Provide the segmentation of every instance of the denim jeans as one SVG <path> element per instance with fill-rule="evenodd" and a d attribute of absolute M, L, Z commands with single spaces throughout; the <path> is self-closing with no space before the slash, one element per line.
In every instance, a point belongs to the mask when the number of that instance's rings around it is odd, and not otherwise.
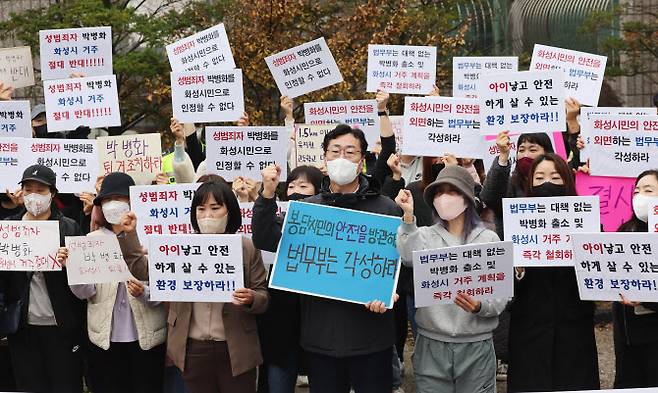
<path fill-rule="evenodd" d="M 291 350 L 282 365 L 269 364 L 267 367 L 267 374 L 269 389 L 269 393 L 294 393 L 295 391 L 298 370 L 299 352 Z"/>

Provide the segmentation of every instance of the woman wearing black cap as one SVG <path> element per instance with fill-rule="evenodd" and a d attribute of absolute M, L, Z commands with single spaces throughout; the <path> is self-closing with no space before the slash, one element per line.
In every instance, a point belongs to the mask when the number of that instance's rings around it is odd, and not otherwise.
<path fill-rule="evenodd" d="M 126 283 L 114 283 L 71 285 L 71 289 L 78 298 L 87 300 L 88 335 L 92 345 L 89 350 L 89 376 L 94 393 L 130 392 L 161 392 L 163 387 L 163 378 L 166 331 L 166 312 L 163 304 L 149 301 L 148 286 L 137 280 L 131 279 Z M 123 219 L 130 213 L 129 196 L 129 188 L 135 184 L 132 178 L 124 173 L 115 172 L 106 176 L 102 182 L 100 191 L 94 202 L 90 236 L 122 234 L 129 229 Z M 146 259 L 138 243 L 133 242 L 121 248 L 130 248 L 129 255 L 142 254 L 141 262 L 145 263 Z M 69 252 L 65 247 L 59 249 L 58 257 L 63 265 L 66 261 Z M 125 236 L 118 241 L 125 243 Z"/>

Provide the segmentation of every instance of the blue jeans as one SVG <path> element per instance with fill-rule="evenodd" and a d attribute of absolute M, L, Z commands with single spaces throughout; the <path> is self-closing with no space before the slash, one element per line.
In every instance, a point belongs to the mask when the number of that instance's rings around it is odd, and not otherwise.
<path fill-rule="evenodd" d="M 417 339 L 418 335 L 417 325 L 415 319 L 415 314 L 416 312 L 414 296 L 413 294 L 406 294 L 407 315 L 407 319 L 411 322 L 412 332 L 415 341 Z"/>
<path fill-rule="evenodd" d="M 294 393 L 295 391 L 298 372 L 298 361 L 299 354 L 297 351 L 291 350 L 285 360 L 284 364 L 278 365 L 272 364 L 268 364 L 267 369 L 267 374 L 269 389 L 269 393 Z"/>
<path fill-rule="evenodd" d="M 392 361 L 392 366 L 393 380 L 392 389 L 396 389 L 402 386 L 402 374 L 401 363 L 397 353 L 396 347 L 393 345 L 392 356 L 393 354 Z"/>

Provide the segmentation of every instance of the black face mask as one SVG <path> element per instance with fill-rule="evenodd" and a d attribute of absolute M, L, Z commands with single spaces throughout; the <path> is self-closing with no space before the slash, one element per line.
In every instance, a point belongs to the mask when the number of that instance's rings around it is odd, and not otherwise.
<path fill-rule="evenodd" d="M 45 124 L 38 126 L 34 127 L 35 135 L 36 138 L 47 138 L 48 136 L 47 124 Z"/>
<path fill-rule="evenodd" d="M 302 194 L 298 193 L 295 193 L 288 195 L 288 200 L 292 201 L 296 201 L 304 199 L 309 197 L 309 195 Z"/>
<path fill-rule="evenodd" d="M 560 185 L 550 182 L 546 182 L 538 186 L 533 186 L 530 191 L 531 196 L 538 197 L 552 197 L 565 196 L 566 191 L 564 185 Z"/>
<path fill-rule="evenodd" d="M 434 163 L 436 164 L 432 164 L 431 169 L 431 176 L 432 181 L 434 181 L 442 170 L 446 167 L 445 166 L 444 164 L 438 164 Z"/>

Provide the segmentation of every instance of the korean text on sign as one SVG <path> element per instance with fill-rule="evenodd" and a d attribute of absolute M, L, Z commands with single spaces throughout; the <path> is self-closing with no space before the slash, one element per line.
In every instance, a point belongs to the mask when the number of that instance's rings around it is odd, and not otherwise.
<path fill-rule="evenodd" d="M 220 24 L 205 30 L 166 46 L 166 49 L 172 71 L 229 70 L 236 67 L 225 28 L 223 24 Z"/>
<path fill-rule="evenodd" d="M 65 242 L 68 252 L 68 258 L 66 264 L 66 269 L 69 285 L 80 284 L 113 283 L 126 281 L 132 277 L 124 260 L 117 237 L 113 233 L 112 235 L 84 236 L 65 237 Z"/>
<path fill-rule="evenodd" d="M 602 176 L 592 176 L 581 172 L 577 172 L 575 178 L 576 188 L 578 195 L 585 196 L 591 195 L 600 198 L 600 214 L 601 224 L 605 232 L 616 232 L 621 224 L 627 221 L 632 215 L 632 199 L 635 186 L 635 178 L 608 177 Z"/>
<path fill-rule="evenodd" d="M 108 75 L 95 77 L 77 78 L 44 81 L 44 92 L 48 130 L 50 132 L 75 130 L 78 126 L 86 126 L 91 128 L 113 126 L 120 126 L 121 124 L 116 79 L 115 75 Z"/>
<path fill-rule="evenodd" d="M 573 253 L 571 238 L 573 233 L 590 232 L 596 232 L 600 230 L 599 202 L 597 197 L 587 196 L 580 197 L 572 196 L 571 197 L 521 198 L 503 198 L 503 216 L 505 240 L 514 242 L 514 266 L 552 267 L 561 266 L 573 266 Z"/>
<path fill-rule="evenodd" d="M 253 231 L 252 228 L 253 208 L 254 202 L 240 202 L 240 211 L 242 219 L 242 224 L 237 233 L 243 234 L 251 239 Z M 261 254 L 263 259 L 263 263 L 267 265 L 272 265 L 275 260 L 275 253 L 261 250 Z M 288 208 L 288 202 L 277 202 L 277 216 L 283 216 Z"/>
<path fill-rule="evenodd" d="M 341 123 L 349 125 L 352 127 L 361 129 L 364 133 L 370 150 L 372 150 L 376 144 L 380 134 L 380 121 L 377 108 L 377 103 L 375 99 L 368 100 L 341 101 L 308 103 L 304 103 L 305 121 L 308 124 L 336 124 Z"/>
<path fill-rule="evenodd" d="M 15 101 L 0 101 L 0 138 L 7 137 L 13 137 L 32 138 L 31 114 L 30 102 L 26 100 L 19 100 Z"/>
<path fill-rule="evenodd" d="M 420 156 L 440 156 L 451 153 L 458 157 L 471 158 L 483 158 L 483 138 L 480 132 L 480 105 L 478 101 L 473 99 L 438 97 L 405 97 L 405 103 L 403 131 L 404 135 L 404 143 L 401 154 Z"/>
<path fill-rule="evenodd" d="M 482 132 L 487 135 L 495 135 L 502 131 L 509 131 L 513 133 L 565 131 L 566 118 L 565 111 L 565 104 L 564 73 L 560 71 L 552 71 L 538 72 L 524 71 L 490 75 L 481 75 L 478 89 L 481 102 L 481 122 Z"/>
<path fill-rule="evenodd" d="M 649 204 L 648 221 L 648 231 L 654 233 L 658 233 L 658 198 L 653 198 Z"/>
<path fill-rule="evenodd" d="M 336 127 L 330 124 L 326 125 L 295 124 L 295 167 L 303 165 L 308 165 L 318 167 L 324 164 L 324 151 L 322 147 L 322 143 L 326 134 Z"/>
<path fill-rule="evenodd" d="M 34 77 L 34 71 L 30 47 L 25 46 L 21 47 L 5 48 L 0 48 L 0 83 L 17 88 L 31 86 L 35 84 Z"/>
<path fill-rule="evenodd" d="M 288 132 L 285 127 L 206 127 L 207 160 L 207 173 L 216 173 L 229 182 L 240 176 L 255 179 L 260 178 L 260 171 L 269 165 L 275 164 L 286 169 L 287 161 L 287 153 L 289 146 Z M 285 181 L 287 175 L 285 169 L 281 174 L 281 181 Z"/>
<path fill-rule="evenodd" d="M 401 218 L 299 202 L 290 202 L 276 259 L 270 279 L 270 287 L 310 295 L 363 304 L 377 299 L 385 303 L 387 308 L 391 308 L 399 271 L 399 255 L 395 246 L 396 231 Z"/>
<path fill-rule="evenodd" d="M 479 300 L 508 299 L 513 297 L 514 276 L 513 271 L 513 242 L 494 242 L 488 243 L 444 248 L 432 250 L 413 251 L 413 267 L 415 298 L 415 304 L 417 308 L 441 304 L 453 304 L 458 294 L 465 293 Z"/>
<path fill-rule="evenodd" d="M 97 138 L 98 144 L 99 156 L 100 174 L 104 175 L 114 172 L 123 172 L 129 174 L 135 181 L 137 185 L 144 185 L 151 184 L 157 174 L 162 173 L 162 166 L 161 135 L 158 133 L 127 135 L 108 137 L 101 137 Z"/>
<path fill-rule="evenodd" d="M 324 38 L 320 38 L 280 52 L 265 59 L 282 96 L 286 95 L 293 98 L 342 82 L 343 78 L 331 52 Z"/>
<path fill-rule="evenodd" d="M 242 235 L 210 235 L 196 234 L 194 235 L 153 235 L 149 237 L 149 260 L 150 300 L 155 301 L 200 302 L 231 302 L 234 290 L 244 288 L 242 245 Z"/>
<path fill-rule="evenodd" d="M 582 233 L 573 235 L 574 263 L 581 300 L 614 301 L 620 301 L 620 294 L 630 301 L 645 302 L 658 302 L 658 236 L 651 233 Z"/>
<path fill-rule="evenodd" d="M 112 75 L 112 36 L 111 27 L 86 27 L 82 28 L 51 30 L 39 30 L 41 69 L 41 80 L 45 80 L 69 78 L 71 73 L 78 73 L 88 76 Z"/>
<path fill-rule="evenodd" d="M 56 271 L 61 270 L 61 266 L 57 260 L 57 252 L 60 246 L 59 225 L 58 221 L 0 221 L 0 271 Z"/>
<path fill-rule="evenodd" d="M 495 74 L 518 71 L 518 57 L 453 57 L 453 97 L 460 98 L 478 98 L 478 82 L 482 74 Z"/>
<path fill-rule="evenodd" d="M 437 48 L 432 46 L 375 45 L 370 44 L 368 48 L 367 91 L 374 92 L 381 90 L 391 93 L 425 95 L 431 92 L 436 81 L 436 66 Z"/>

